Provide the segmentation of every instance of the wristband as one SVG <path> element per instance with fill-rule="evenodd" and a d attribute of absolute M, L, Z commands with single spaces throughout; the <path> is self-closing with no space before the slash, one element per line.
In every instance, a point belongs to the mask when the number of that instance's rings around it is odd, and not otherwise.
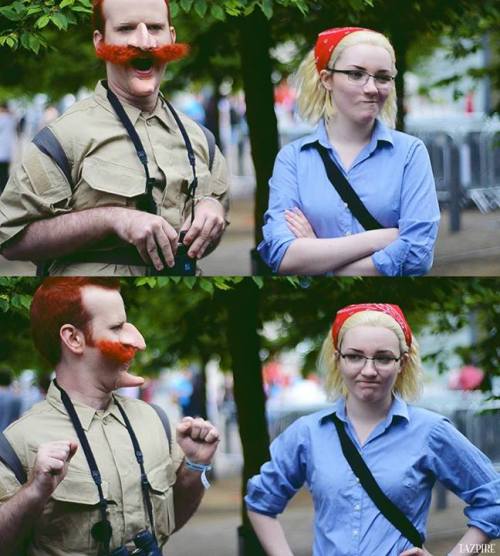
<path fill-rule="evenodd" d="M 206 473 L 212 469 L 212 464 L 203 464 L 191 462 L 187 457 L 185 460 L 185 464 L 187 468 L 193 471 L 201 472 L 201 482 L 205 489 L 207 489 L 211 486 L 207 478 Z"/>

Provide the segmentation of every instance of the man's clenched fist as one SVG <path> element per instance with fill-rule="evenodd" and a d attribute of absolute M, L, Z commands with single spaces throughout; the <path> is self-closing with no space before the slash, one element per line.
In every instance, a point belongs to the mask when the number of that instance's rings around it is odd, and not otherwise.
<path fill-rule="evenodd" d="M 219 434 L 217 430 L 211 423 L 200 418 L 185 417 L 177 426 L 176 430 L 177 436 L 177 441 L 187 458 L 195 463 L 209 464 L 217 448 L 219 441 Z"/>

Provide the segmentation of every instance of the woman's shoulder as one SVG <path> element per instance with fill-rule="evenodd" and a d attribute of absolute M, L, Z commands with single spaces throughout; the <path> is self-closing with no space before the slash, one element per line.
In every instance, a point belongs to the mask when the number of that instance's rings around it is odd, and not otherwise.
<path fill-rule="evenodd" d="M 416 405 L 408 404 L 408 413 L 410 421 L 418 428 L 421 430 L 426 429 L 429 433 L 437 428 L 450 422 L 447 417 L 437 412 Z"/>
<path fill-rule="evenodd" d="M 414 148 L 418 145 L 423 145 L 423 141 L 419 138 L 415 136 L 408 133 L 393 129 L 389 129 L 390 134 L 394 145 L 402 147 L 409 149 Z"/>

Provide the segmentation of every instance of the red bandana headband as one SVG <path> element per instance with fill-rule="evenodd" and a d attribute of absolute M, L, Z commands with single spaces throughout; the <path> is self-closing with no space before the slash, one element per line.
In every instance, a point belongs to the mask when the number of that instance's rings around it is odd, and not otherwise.
<path fill-rule="evenodd" d="M 321 70 L 325 69 L 330 59 L 332 52 L 341 40 L 348 35 L 354 32 L 369 29 L 358 27 L 344 27 L 340 28 L 334 28 L 323 31 L 318 35 L 314 50 L 316 67 L 319 74 Z"/>
<path fill-rule="evenodd" d="M 398 305 L 379 303 L 367 303 L 365 304 L 354 304 L 343 308 L 338 311 L 334 320 L 331 331 L 334 345 L 336 349 L 340 331 L 346 320 L 356 313 L 367 311 L 375 311 L 385 313 L 394 319 L 402 329 L 408 349 L 411 347 L 412 339 L 412 331 L 402 311 Z"/>

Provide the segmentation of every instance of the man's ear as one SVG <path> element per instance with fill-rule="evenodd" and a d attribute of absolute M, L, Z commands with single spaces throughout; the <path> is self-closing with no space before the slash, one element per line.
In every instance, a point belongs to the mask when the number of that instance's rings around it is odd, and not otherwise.
<path fill-rule="evenodd" d="M 176 31 L 174 26 L 170 26 L 170 32 L 171 36 L 172 44 L 176 42 Z"/>
<path fill-rule="evenodd" d="M 103 34 L 99 31 L 98 30 L 94 30 L 93 37 L 93 41 L 95 49 L 97 50 L 98 46 L 102 44 L 104 42 L 104 38 Z"/>
<path fill-rule="evenodd" d="M 84 334 L 81 330 L 74 326 L 70 324 L 66 324 L 61 327 L 60 332 L 60 338 L 63 346 L 74 354 L 77 355 L 81 355 L 86 344 Z"/>

